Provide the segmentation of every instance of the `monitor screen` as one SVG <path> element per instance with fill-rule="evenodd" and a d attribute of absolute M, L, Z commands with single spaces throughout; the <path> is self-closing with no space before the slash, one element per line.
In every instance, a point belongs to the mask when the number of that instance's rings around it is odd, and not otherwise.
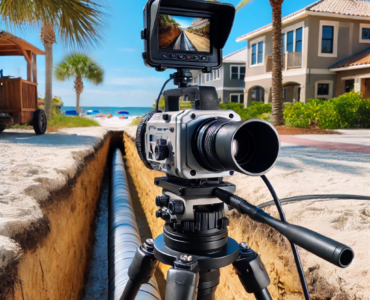
<path fill-rule="evenodd" d="M 210 39 L 210 19 L 179 16 L 176 16 L 164 14 L 159 14 L 159 49 L 166 50 L 198 52 L 211 52 Z"/>

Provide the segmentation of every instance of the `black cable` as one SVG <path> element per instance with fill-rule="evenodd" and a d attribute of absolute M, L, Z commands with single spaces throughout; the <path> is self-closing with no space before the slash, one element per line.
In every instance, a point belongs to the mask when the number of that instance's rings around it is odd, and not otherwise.
<path fill-rule="evenodd" d="M 370 197 L 368 196 L 353 195 L 337 194 L 329 194 L 325 195 L 308 195 L 293 197 L 288 198 L 280 199 L 280 203 L 283 204 L 289 204 L 302 201 L 313 200 L 323 199 L 330 200 L 355 200 L 370 201 Z M 271 206 L 275 204 L 274 200 L 267 202 L 258 205 L 259 208 L 265 208 Z"/>
<path fill-rule="evenodd" d="M 309 293 L 307 284 L 302 265 L 298 251 L 297 247 L 294 243 L 290 243 L 296 264 L 300 279 L 305 298 L 307 300 L 311 300 Z M 282 222 L 287 223 L 285 215 L 282 207 L 278 197 L 274 189 L 269 181 L 265 175 L 261 176 L 261 177 L 263 181 L 264 181 L 270 192 L 273 198 L 278 211 Z"/>
<path fill-rule="evenodd" d="M 157 99 L 156 104 L 156 112 L 159 112 L 159 102 L 165 88 L 169 81 L 170 81 L 175 77 L 171 74 L 169 79 L 166 81 L 162 87 L 162 88 Z"/>

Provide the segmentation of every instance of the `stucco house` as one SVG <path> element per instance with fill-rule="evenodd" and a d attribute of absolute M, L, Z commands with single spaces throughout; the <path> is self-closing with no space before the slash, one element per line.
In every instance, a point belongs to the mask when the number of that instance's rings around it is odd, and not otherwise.
<path fill-rule="evenodd" d="M 364 97 L 370 97 L 370 2 L 359 0 L 320 0 L 282 19 L 282 39 L 284 102 L 304 102 L 311 98 L 331 98 L 352 90 L 362 93 Z M 245 100 L 246 106 L 255 100 L 266 102 L 271 102 L 272 92 L 272 24 L 263 27 L 246 34 L 238 38 L 237 42 L 248 41 L 245 81 Z"/>
<path fill-rule="evenodd" d="M 214 86 L 216 89 L 221 103 L 233 102 L 244 103 L 245 76 L 246 68 L 247 48 L 244 48 L 228 55 L 223 58 L 223 67 L 208 74 L 204 74 L 199 71 L 191 71 L 193 76 L 193 85 Z"/>

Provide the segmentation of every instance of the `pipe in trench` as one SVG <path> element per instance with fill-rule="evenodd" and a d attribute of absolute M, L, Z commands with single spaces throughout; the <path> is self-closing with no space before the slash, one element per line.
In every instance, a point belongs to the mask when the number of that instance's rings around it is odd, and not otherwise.
<path fill-rule="evenodd" d="M 141 245 L 141 241 L 132 204 L 123 160 L 121 151 L 118 148 L 114 153 L 112 163 L 111 195 L 110 200 L 109 231 L 109 300 L 119 300 L 129 279 L 128 274 L 129 267 L 135 255 L 137 248 Z M 143 284 L 135 300 L 161 300 L 157 283 L 154 276 L 148 284 Z"/>

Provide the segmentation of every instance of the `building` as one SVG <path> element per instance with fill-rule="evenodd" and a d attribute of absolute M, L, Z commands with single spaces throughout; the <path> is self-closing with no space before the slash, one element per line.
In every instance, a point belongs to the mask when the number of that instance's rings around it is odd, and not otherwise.
<path fill-rule="evenodd" d="M 192 71 L 193 77 L 193 85 L 211 86 L 215 86 L 221 103 L 225 103 L 230 102 L 244 103 L 245 76 L 246 68 L 247 48 L 244 48 L 228 55 L 223 58 L 223 67 L 208 74 L 204 74 L 199 71 Z"/>
<path fill-rule="evenodd" d="M 362 93 L 364 97 L 370 97 L 370 2 L 358 0 L 320 0 L 282 19 L 282 41 L 284 102 L 294 102 L 298 101 L 305 102 L 311 98 L 321 98 L 328 99 L 353 90 Z M 245 92 L 246 106 L 255 100 L 271 102 L 272 94 L 272 25 L 270 24 L 237 38 L 237 42 L 248 41 L 245 83 Z"/>

